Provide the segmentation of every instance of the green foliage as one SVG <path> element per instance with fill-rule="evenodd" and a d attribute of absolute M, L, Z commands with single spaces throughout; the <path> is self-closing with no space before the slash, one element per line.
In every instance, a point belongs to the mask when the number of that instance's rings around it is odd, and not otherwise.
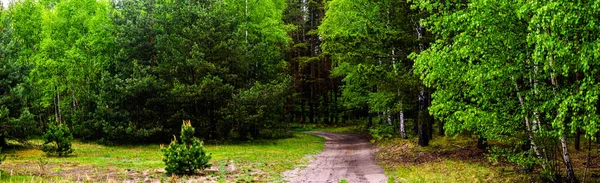
<path fill-rule="evenodd" d="M 16 27 L 11 26 L 19 21 L 8 11 L 4 10 L 0 10 L 0 140 L 3 147 L 5 138 L 13 139 L 21 141 L 25 141 L 30 137 L 39 133 L 36 122 L 34 120 L 34 115 L 30 111 L 27 105 L 28 95 L 30 91 L 30 85 L 26 82 L 29 66 L 27 63 L 19 61 L 20 56 L 19 51 L 21 44 L 14 41 L 18 36 Z"/>
<path fill-rule="evenodd" d="M 73 136 L 69 128 L 65 124 L 61 124 L 51 123 L 42 138 L 45 141 L 42 147 L 42 151 L 43 151 L 48 155 L 67 156 L 74 152 L 71 145 L 72 139 L 73 141 Z"/>
<path fill-rule="evenodd" d="M 496 147 L 492 147 L 490 150 L 490 154 L 488 155 L 488 159 L 493 162 L 501 162 L 499 161 L 509 162 L 513 163 L 521 167 L 525 170 L 528 171 L 532 171 L 535 165 L 539 163 L 539 159 L 533 158 L 532 157 L 536 155 L 532 152 L 530 151 L 518 151 L 514 149 L 507 149 Z"/>
<path fill-rule="evenodd" d="M 181 134 L 180 136 L 181 142 L 177 141 L 175 137 L 167 148 L 160 149 L 164 155 L 163 160 L 166 166 L 165 170 L 166 170 L 168 175 L 177 174 L 177 175 L 190 174 L 194 174 L 198 170 L 202 170 L 211 166 L 212 165 L 208 163 L 211 158 L 211 153 L 207 154 L 204 149 L 202 141 L 194 137 L 195 129 L 191 125 L 190 121 L 184 121 L 184 122 L 181 128 Z"/>
<path fill-rule="evenodd" d="M 598 56 L 595 52 L 599 38 L 594 34 L 588 32 L 600 30 L 594 18 L 600 14 L 596 4 L 591 2 L 547 1 L 486 1 L 474 0 L 469 2 L 448 4 L 444 1 L 416 1 L 416 6 L 433 15 L 423 22 L 438 40 L 426 51 L 412 56 L 415 60 L 415 72 L 421 73 L 425 84 L 436 89 L 430 112 L 439 119 L 447 122 L 447 131 L 454 134 L 463 131 L 475 131 L 491 140 L 496 140 L 513 145 L 518 144 L 525 140 L 529 141 L 528 150 L 535 155 L 527 156 L 520 152 L 508 152 L 519 158 L 509 158 L 524 166 L 534 162 L 540 164 L 544 172 L 549 172 L 549 176 L 559 175 L 560 168 L 556 164 L 563 164 L 569 181 L 577 181 L 569 158 L 567 137 L 584 128 L 587 137 L 594 137 L 598 130 L 598 72 Z"/>
<path fill-rule="evenodd" d="M 370 128 L 369 130 L 369 134 L 376 140 L 383 140 L 391 138 L 397 133 L 392 125 L 382 124 L 380 124 L 373 128 Z"/>
<path fill-rule="evenodd" d="M 369 112 L 393 114 L 414 109 L 414 102 L 419 84 L 418 78 L 411 72 L 412 64 L 405 54 L 411 52 L 416 43 L 411 20 L 413 11 L 409 7 L 410 3 L 399 1 L 367 1 L 334 0 L 327 3 L 327 11 L 326 16 L 318 30 L 323 39 L 322 45 L 324 53 L 331 57 L 337 63 L 331 76 L 342 77 L 345 84 L 342 89 L 343 106 L 354 110 L 367 108 Z"/>

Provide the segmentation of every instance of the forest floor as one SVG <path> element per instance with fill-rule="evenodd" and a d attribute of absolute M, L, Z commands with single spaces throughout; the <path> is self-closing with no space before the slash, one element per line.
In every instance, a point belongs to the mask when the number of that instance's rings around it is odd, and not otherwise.
<path fill-rule="evenodd" d="M 366 137 L 361 135 L 324 132 L 306 132 L 326 138 L 326 143 L 324 151 L 316 155 L 306 167 L 284 172 L 285 180 L 292 183 L 301 182 L 329 182 L 336 183 L 342 181 L 350 182 L 375 183 L 387 182 L 387 178 L 382 167 L 375 164 L 375 149 L 374 145 L 370 143 Z"/>
<path fill-rule="evenodd" d="M 259 140 L 221 145 L 204 145 L 207 152 L 212 153 L 212 167 L 200 173 L 203 175 L 176 177 L 169 177 L 165 174 L 160 145 L 116 146 L 106 146 L 93 143 L 85 143 L 77 141 L 73 142 L 74 155 L 66 157 L 48 157 L 38 148 L 42 142 L 38 140 L 31 141 L 29 146 L 17 146 L 2 152 L 7 154 L 7 159 L 0 166 L 0 170 L 4 171 L 0 176 L 0 182 L 136 182 L 168 182 L 175 178 L 179 182 L 263 182 L 280 180 L 282 172 L 293 169 L 298 165 L 308 162 L 307 155 L 315 154 L 323 150 L 325 140 L 321 137 L 295 132 L 294 137 L 274 140 Z"/>
<path fill-rule="evenodd" d="M 505 162 L 499 162 L 493 163 L 488 160 L 487 151 L 476 148 L 477 139 L 459 135 L 458 137 L 436 136 L 430 143 L 430 147 L 418 147 L 416 138 L 410 139 L 402 139 L 398 138 L 387 140 L 377 142 L 378 150 L 377 161 L 386 169 L 386 174 L 392 178 L 396 182 L 545 182 L 540 179 L 540 170 L 529 173 L 524 172 L 521 168 Z M 569 147 L 571 157 L 579 179 L 582 180 L 587 154 L 585 151 L 576 151 L 573 147 Z M 587 176 L 586 182 L 600 182 L 600 157 L 596 156 L 591 156 L 591 161 Z M 598 149 L 598 145 L 592 145 L 592 150 L 595 152 L 594 148 Z"/>

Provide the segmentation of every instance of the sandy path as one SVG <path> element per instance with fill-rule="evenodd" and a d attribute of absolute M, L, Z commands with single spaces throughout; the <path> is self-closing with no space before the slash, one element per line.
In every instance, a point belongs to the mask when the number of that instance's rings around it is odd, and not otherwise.
<path fill-rule="evenodd" d="M 308 132 L 308 133 L 324 137 L 326 139 L 326 143 L 324 151 L 316 155 L 316 159 L 312 160 L 310 164 L 304 169 L 298 169 L 290 171 L 284 173 L 285 180 L 293 183 L 300 182 L 338 183 L 341 180 L 346 180 L 351 183 L 378 183 L 387 181 L 384 171 L 381 167 L 375 164 L 375 148 L 365 139 L 358 135 L 350 134 L 343 134 L 323 132 Z"/>

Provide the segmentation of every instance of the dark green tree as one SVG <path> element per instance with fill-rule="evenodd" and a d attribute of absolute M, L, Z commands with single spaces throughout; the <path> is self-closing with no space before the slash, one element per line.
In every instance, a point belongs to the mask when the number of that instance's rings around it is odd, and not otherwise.
<path fill-rule="evenodd" d="M 26 98 L 28 86 L 25 81 L 29 70 L 28 65 L 23 62 L 19 62 L 19 47 L 22 46 L 19 41 L 16 41 L 14 32 L 15 30 L 13 24 L 10 10 L 4 10 L 2 6 L 0 9 L 0 147 L 7 147 L 6 139 L 15 139 L 21 141 L 27 140 L 30 137 L 38 132 L 37 124 L 35 123 L 33 115 L 29 111 Z"/>

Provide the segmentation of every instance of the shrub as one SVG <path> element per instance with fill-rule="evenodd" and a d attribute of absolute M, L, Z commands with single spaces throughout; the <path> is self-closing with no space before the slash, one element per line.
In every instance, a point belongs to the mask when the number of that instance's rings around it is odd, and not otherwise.
<path fill-rule="evenodd" d="M 370 134 L 373 138 L 377 140 L 387 139 L 392 138 L 395 133 L 394 127 L 390 125 L 382 124 L 381 124 L 377 126 L 377 127 L 369 129 Z"/>
<path fill-rule="evenodd" d="M 42 150 L 48 155 L 52 155 L 65 156 L 70 154 L 74 151 L 71 147 L 71 141 L 73 140 L 73 136 L 69 129 L 66 125 L 60 124 L 56 124 L 52 123 L 49 127 L 45 134 L 43 136 L 44 141 L 44 145 L 42 146 Z"/>
<path fill-rule="evenodd" d="M 163 162 L 164 160 L 166 167 L 165 169 L 168 175 L 176 174 L 180 175 L 185 174 L 194 174 L 198 170 L 202 170 L 206 168 L 212 166 L 208 163 L 211 158 L 211 155 L 206 153 L 203 147 L 203 142 L 193 136 L 195 131 L 195 130 L 191 125 L 189 120 L 184 122 L 181 128 L 181 133 L 180 137 L 181 141 L 178 141 L 175 136 L 173 140 L 167 148 L 160 149 L 164 155 Z"/>

